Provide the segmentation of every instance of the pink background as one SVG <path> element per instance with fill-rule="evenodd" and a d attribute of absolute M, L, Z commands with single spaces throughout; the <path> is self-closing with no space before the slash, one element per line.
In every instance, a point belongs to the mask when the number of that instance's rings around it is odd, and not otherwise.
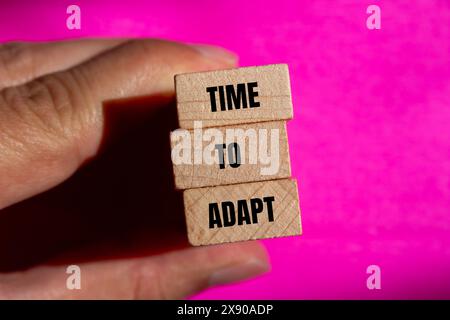
<path fill-rule="evenodd" d="M 208 290 L 194 298 L 362 298 L 367 299 L 390 298 L 450 298 L 450 29 L 450 2 L 442 0 L 406 1 L 294 1 L 278 0 L 268 4 L 263 1 L 163 1 L 159 4 L 128 0 L 121 3 L 113 1 L 48 1 L 45 5 L 30 1 L 13 1 L 0 4 L 0 40 L 44 40 L 96 36 L 114 37 L 118 36 L 159 37 L 190 42 L 213 43 L 239 53 L 242 66 L 283 62 L 289 64 L 295 112 L 295 119 L 288 124 L 293 175 L 298 179 L 304 236 L 263 241 L 270 255 L 273 266 L 272 272 L 256 279 L 242 283 Z M 82 30 L 69 31 L 65 28 L 66 9 L 69 4 L 79 4 L 82 14 Z M 380 265 L 382 274 L 382 290 L 368 290 L 366 286 L 366 267 L 372 264 Z M 381 30 L 367 30 L 366 25 L 366 7 L 377 3 L 381 8 Z"/>

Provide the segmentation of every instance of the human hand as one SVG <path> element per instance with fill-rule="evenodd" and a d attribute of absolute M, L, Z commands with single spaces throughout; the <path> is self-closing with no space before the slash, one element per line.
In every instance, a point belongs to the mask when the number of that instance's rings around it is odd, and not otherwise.
<path fill-rule="evenodd" d="M 8 299 L 89 299 L 93 298 L 134 299 L 184 298 L 210 286 L 232 282 L 259 274 L 269 269 L 266 254 L 257 241 L 195 248 L 189 248 L 186 238 L 181 197 L 173 188 L 168 135 L 176 126 L 173 74 L 234 67 L 237 59 L 232 53 L 210 46 L 191 46 L 156 40 L 84 40 L 78 41 L 32 44 L 8 44 L 0 46 L 0 270 L 0 299 Z M 67 290 L 65 269 L 70 263 L 81 267 L 81 290 Z"/>

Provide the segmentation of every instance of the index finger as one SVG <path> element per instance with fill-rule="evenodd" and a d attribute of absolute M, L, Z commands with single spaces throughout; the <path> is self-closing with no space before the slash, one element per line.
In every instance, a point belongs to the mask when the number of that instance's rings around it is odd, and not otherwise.
<path fill-rule="evenodd" d="M 0 208 L 4 207 L 48 189 L 68 178 L 83 162 L 96 154 L 103 136 L 104 115 L 103 104 L 107 100 L 146 95 L 174 95 L 174 75 L 180 73 L 225 68 L 234 66 L 236 62 L 235 55 L 214 47 L 196 47 L 158 40 L 129 41 L 78 66 L 39 78 L 20 86 L 6 88 L 0 92 Z"/>
<path fill-rule="evenodd" d="M 19 85 L 41 76 L 66 69 L 87 60 L 92 57 L 125 42 L 125 39 L 84 39 L 84 40 L 49 42 L 37 42 L 33 43 L 27 42 L 11 42 L 0 45 L 0 89 L 10 86 Z"/>

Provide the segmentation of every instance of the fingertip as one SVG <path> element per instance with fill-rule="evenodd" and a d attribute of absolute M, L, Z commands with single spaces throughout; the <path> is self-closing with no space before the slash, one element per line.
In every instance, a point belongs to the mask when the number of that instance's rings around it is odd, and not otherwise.
<path fill-rule="evenodd" d="M 247 259 L 256 259 L 269 265 L 270 265 L 269 256 L 267 251 L 264 245 L 258 239 L 253 241 L 245 241 L 227 244 L 225 245 L 230 246 L 230 249 L 236 252 L 240 252 L 241 256 Z"/>
<path fill-rule="evenodd" d="M 222 249 L 232 253 L 226 263 L 219 264 L 216 269 L 211 272 L 208 279 L 208 287 L 234 283 L 240 281 L 247 280 L 266 273 L 270 271 L 271 268 L 268 254 L 264 246 L 259 241 L 248 241 L 222 245 Z"/>
<path fill-rule="evenodd" d="M 207 59 L 223 64 L 228 67 L 237 67 L 239 58 L 237 54 L 227 49 L 217 46 L 202 44 L 193 44 L 189 45 L 195 50 L 202 56 Z"/>

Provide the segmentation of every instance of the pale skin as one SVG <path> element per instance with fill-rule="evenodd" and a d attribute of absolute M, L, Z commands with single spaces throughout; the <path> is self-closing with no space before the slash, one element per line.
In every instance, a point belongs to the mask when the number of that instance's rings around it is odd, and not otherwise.
<path fill-rule="evenodd" d="M 235 67 L 238 60 L 235 55 L 220 48 L 209 46 L 196 46 L 158 40 L 83 40 L 50 43 L 17 43 L 0 45 L 0 226 L 2 222 L 2 214 L 10 208 L 59 185 L 72 176 L 87 162 L 96 161 L 105 132 L 104 101 L 154 95 L 174 98 L 174 74 Z M 187 247 L 138 257 L 70 262 L 80 266 L 82 273 L 82 290 L 67 290 L 66 282 L 65 264 L 46 264 L 34 265 L 22 270 L 0 273 L 0 299 L 174 299 L 188 297 L 208 287 L 247 279 L 265 272 L 269 269 L 267 254 L 259 242 L 244 242 L 231 244 L 194 248 Z M 30 214 L 37 215 L 43 213 L 36 209 Z M 148 108 L 162 108 L 149 104 Z"/>

